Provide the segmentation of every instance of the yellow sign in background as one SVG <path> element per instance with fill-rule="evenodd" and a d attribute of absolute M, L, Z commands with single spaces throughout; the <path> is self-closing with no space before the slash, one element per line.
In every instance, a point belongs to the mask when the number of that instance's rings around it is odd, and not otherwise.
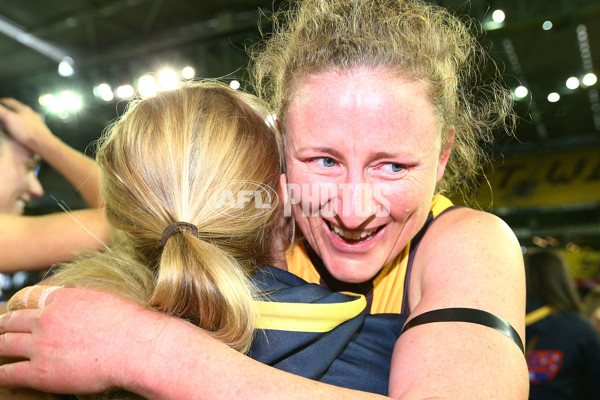
<path fill-rule="evenodd" d="M 600 203 L 600 148 L 574 152 L 534 155 L 495 161 L 493 168 L 487 171 L 488 184 L 484 182 L 480 187 L 476 198 L 480 206 L 495 209 L 507 207 L 514 208 L 547 207 L 580 204 Z"/>

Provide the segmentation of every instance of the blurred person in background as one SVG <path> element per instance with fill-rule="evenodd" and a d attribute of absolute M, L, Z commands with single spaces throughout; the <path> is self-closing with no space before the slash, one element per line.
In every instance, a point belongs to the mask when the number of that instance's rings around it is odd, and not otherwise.
<path fill-rule="evenodd" d="M 67 145 L 52 133 L 39 114 L 30 107 L 12 98 L 0 98 L 0 273 L 41 270 L 45 269 L 56 263 L 72 260 L 76 251 L 102 247 L 103 242 L 107 240 L 108 231 L 101 208 L 102 200 L 99 190 L 99 171 L 95 162 L 83 154 Z M 44 195 L 44 190 L 37 176 L 42 159 L 68 180 L 88 204 L 90 209 L 68 212 L 62 212 L 38 216 L 24 216 L 26 204 L 32 199 Z"/>
<path fill-rule="evenodd" d="M 582 312 L 583 308 L 580 297 L 572 280 L 563 257 L 556 251 L 544 250 L 526 254 L 525 261 L 527 293 L 526 340 L 526 354 L 530 380 L 530 400 L 577 399 L 597 399 L 600 394 L 600 343 L 596 334 Z"/>

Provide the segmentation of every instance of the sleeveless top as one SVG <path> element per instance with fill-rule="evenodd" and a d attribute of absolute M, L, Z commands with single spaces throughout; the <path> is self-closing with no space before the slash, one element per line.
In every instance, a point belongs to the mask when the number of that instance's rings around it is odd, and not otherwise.
<path fill-rule="evenodd" d="M 410 273 L 416 252 L 421 239 L 433 221 L 445 212 L 455 208 L 450 200 L 443 196 L 437 194 L 433 199 L 427 220 L 422 228 L 394 260 L 384 266 L 380 272 L 369 281 L 358 285 L 333 285 L 327 281 L 327 271 L 322 268 L 314 267 L 318 260 L 311 260 L 306 244 L 299 243 L 292 247 L 286 255 L 288 271 L 310 283 L 316 283 L 337 291 L 346 291 L 363 294 L 367 297 L 368 309 L 370 314 L 389 313 L 408 315 L 410 310 L 408 302 L 408 291 L 410 280 Z"/>
<path fill-rule="evenodd" d="M 441 196 L 435 196 L 427 221 L 411 242 L 394 261 L 384 267 L 378 275 L 365 285 L 354 285 L 353 291 L 356 295 L 339 293 L 336 287 L 327 288 L 325 280 L 314 266 L 304 245 L 296 245 L 287 256 L 289 270 L 300 277 L 276 268 L 265 266 L 256 273 L 253 280 L 265 297 L 265 301 L 256 301 L 259 314 L 256 332 L 248 355 L 261 362 L 279 369 L 314 380 L 346 388 L 387 395 L 393 349 L 409 314 L 407 295 L 412 264 L 419 241 L 436 217 L 453 207 L 449 200 Z"/>

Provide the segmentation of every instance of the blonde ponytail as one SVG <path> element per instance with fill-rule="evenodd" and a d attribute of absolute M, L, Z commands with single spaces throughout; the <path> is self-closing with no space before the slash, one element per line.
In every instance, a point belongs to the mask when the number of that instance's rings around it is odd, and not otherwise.
<path fill-rule="evenodd" d="M 154 290 L 148 304 L 167 314 L 183 318 L 205 330 L 218 339 L 232 347 L 242 351 L 246 349 L 250 343 L 254 327 L 255 315 L 253 300 L 254 291 L 250 280 L 240 263 L 224 250 L 208 241 L 201 240 L 186 231 L 175 235 L 166 242 L 160 261 Z"/>
<path fill-rule="evenodd" d="M 270 113 L 258 99 L 216 82 L 203 82 L 188 85 L 130 104 L 124 116 L 114 124 L 101 140 L 97 156 L 101 172 L 101 187 L 105 202 L 105 216 L 118 237 L 109 252 L 92 254 L 61 268 L 54 278 L 56 284 L 91 287 L 116 294 L 147 308 L 189 321 L 235 349 L 245 351 L 251 342 L 256 312 L 253 301 L 257 294 L 250 279 L 258 268 L 271 260 L 272 236 L 280 224 L 283 213 L 275 190 L 282 172 L 282 141 L 276 130 L 265 122 Z M 194 229 L 177 229 L 165 241 L 162 236 L 165 229 L 178 220 L 193 225 Z"/>

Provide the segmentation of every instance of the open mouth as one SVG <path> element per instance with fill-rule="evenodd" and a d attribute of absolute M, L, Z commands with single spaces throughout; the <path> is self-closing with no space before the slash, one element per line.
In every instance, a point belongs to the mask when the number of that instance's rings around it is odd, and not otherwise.
<path fill-rule="evenodd" d="M 327 221 L 325 221 L 330 230 L 334 236 L 350 244 L 362 243 L 370 240 L 384 227 L 382 226 L 369 230 L 361 230 L 351 231 L 345 230 L 334 225 Z"/>

